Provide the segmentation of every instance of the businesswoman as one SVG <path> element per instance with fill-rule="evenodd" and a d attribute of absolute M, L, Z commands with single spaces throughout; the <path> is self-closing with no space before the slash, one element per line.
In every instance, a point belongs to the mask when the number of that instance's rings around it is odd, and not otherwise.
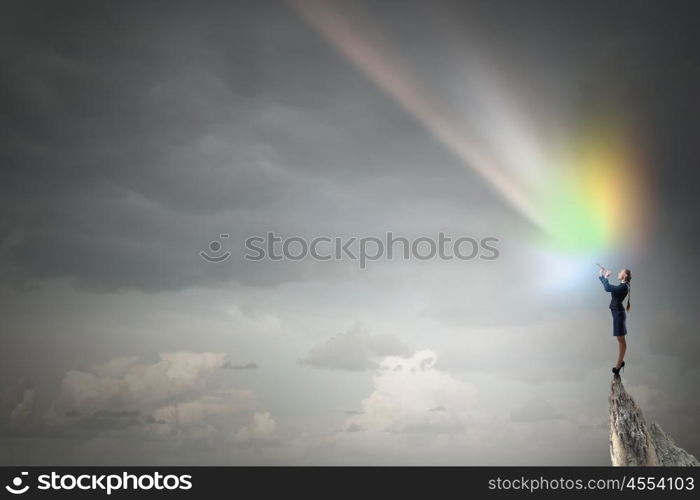
<path fill-rule="evenodd" d="M 618 339 L 619 354 L 616 366 L 611 369 L 615 375 L 619 375 L 620 371 L 625 365 L 624 358 L 626 350 L 626 342 L 625 337 L 627 333 L 626 324 L 626 310 L 630 311 L 630 291 L 631 271 L 628 269 L 624 269 L 619 272 L 617 277 L 620 281 L 620 285 L 612 285 L 607 281 L 612 272 L 601 267 L 599 274 L 599 279 L 603 284 L 605 291 L 611 293 L 611 299 L 609 307 L 613 318 L 613 335 Z M 626 296 L 628 300 L 626 308 L 622 305 Z"/>

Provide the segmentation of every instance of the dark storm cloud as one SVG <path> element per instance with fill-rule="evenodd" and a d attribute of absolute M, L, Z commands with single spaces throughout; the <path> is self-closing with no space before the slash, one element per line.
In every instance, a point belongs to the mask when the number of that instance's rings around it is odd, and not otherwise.
<path fill-rule="evenodd" d="M 337 208 L 327 194 L 339 190 L 380 189 L 374 196 L 385 198 L 391 190 L 410 195 L 413 177 L 424 177 L 425 165 L 457 163 L 428 139 L 422 130 L 312 32 L 283 4 L 248 3 L 170 6 L 70 2 L 66 4 L 13 4 L 3 22 L 2 73 L 0 87 L 4 100 L 2 147 L 2 243 L 4 279 L 22 283 L 29 278 L 68 276 L 84 287 L 100 290 L 139 288 L 150 290 L 174 289 L 219 280 L 277 282 L 301 277 L 299 266 L 266 271 L 259 266 L 204 267 L 195 257 L 219 232 L 231 233 L 230 243 L 240 249 L 245 236 L 280 226 L 292 232 L 318 213 L 330 213 Z M 377 175 L 386 179 L 400 171 L 403 176 L 392 183 L 362 181 Z M 465 177 L 456 168 L 450 175 Z"/>
<path fill-rule="evenodd" d="M 257 104 L 245 97 L 256 79 L 256 43 L 240 53 L 234 69 L 247 77 L 223 79 L 218 70 L 224 56 L 207 45 L 203 25 L 182 23 L 186 10 L 174 15 L 148 9 L 144 11 L 86 4 L 16 8 L 21 12 L 5 18 L 7 41 L 4 45 L 2 91 L 9 105 L 3 117 L 7 124 L 3 138 L 3 228 L 17 239 L 4 246 L 8 259 L 22 277 L 71 276 L 90 288 L 105 289 L 131 287 L 163 289 L 184 287 L 206 277 L 192 257 L 217 231 L 215 218 L 201 215 L 244 207 L 253 210 L 294 189 L 287 175 L 262 166 L 256 150 L 264 147 L 254 126 Z M 204 229 L 197 237 L 197 227 Z"/>

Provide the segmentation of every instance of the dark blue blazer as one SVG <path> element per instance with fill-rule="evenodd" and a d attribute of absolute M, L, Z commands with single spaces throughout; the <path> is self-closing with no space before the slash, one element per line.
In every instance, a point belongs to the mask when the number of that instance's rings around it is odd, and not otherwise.
<path fill-rule="evenodd" d="M 627 295 L 629 290 L 629 285 L 623 282 L 619 285 L 611 285 L 608 280 L 608 279 L 602 276 L 598 276 L 600 280 L 603 284 L 605 291 L 611 293 L 611 299 L 609 307 L 613 310 L 624 310 L 623 302 Z"/>

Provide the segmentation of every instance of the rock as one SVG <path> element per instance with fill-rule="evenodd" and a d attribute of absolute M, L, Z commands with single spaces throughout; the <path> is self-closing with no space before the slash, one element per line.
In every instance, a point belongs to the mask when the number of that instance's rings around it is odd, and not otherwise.
<path fill-rule="evenodd" d="M 661 429 L 661 428 L 656 422 L 652 422 L 650 428 L 655 445 L 657 457 L 661 465 L 668 466 L 696 466 L 700 465 L 698 461 L 695 457 L 676 445 L 673 439 Z"/>
<path fill-rule="evenodd" d="M 654 422 L 647 424 L 640 409 L 625 389 L 619 376 L 615 376 L 611 384 L 611 391 L 609 397 L 609 408 L 610 452 L 612 464 L 616 466 L 699 466 L 700 462 L 692 455 L 676 445 L 673 439 L 663 431 L 659 425 Z"/>

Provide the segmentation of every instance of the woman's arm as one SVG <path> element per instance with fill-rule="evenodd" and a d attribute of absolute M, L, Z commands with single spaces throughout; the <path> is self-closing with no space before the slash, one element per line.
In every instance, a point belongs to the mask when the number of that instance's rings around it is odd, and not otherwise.
<path fill-rule="evenodd" d="M 604 288 L 606 292 L 621 291 L 622 289 L 625 285 L 611 285 L 608 280 L 607 277 L 603 276 L 599 276 L 600 281 L 603 283 Z"/>

